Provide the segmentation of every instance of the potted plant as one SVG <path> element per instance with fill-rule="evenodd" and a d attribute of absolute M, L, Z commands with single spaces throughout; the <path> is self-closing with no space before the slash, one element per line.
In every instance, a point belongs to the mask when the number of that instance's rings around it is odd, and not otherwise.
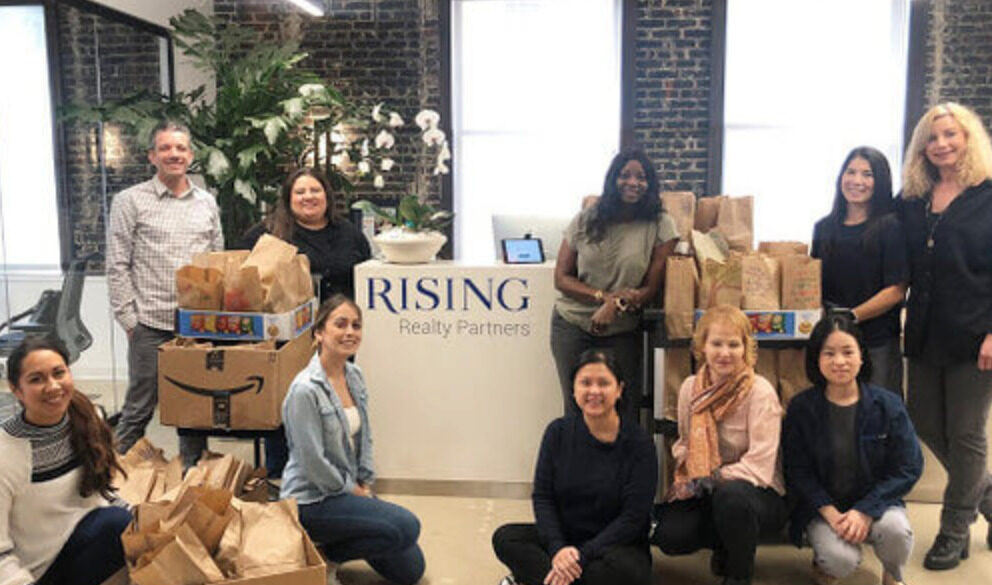
<path fill-rule="evenodd" d="M 373 237 L 373 242 L 378 246 L 387 262 L 409 264 L 431 262 L 448 239 L 441 231 L 453 221 L 453 212 L 437 209 L 426 201 L 426 196 L 408 194 L 400 198 L 395 211 L 388 211 L 367 200 L 357 201 L 351 208 L 370 213 L 391 226 Z M 392 132 L 403 125 L 402 119 L 393 111 L 387 119 L 380 111 L 380 105 L 372 110 L 373 131 L 376 125 L 382 126 L 371 143 L 367 138 L 348 140 L 343 132 L 338 134 L 336 164 L 352 164 L 353 159 L 359 161 L 355 167 L 359 176 L 374 175 L 373 184 L 378 189 L 383 188 L 385 183 L 382 173 L 394 167 L 389 152 L 396 142 Z M 451 157 L 444 132 L 439 127 L 440 117 L 435 111 L 427 109 L 418 113 L 414 121 L 420 129 L 424 149 L 436 149 L 434 175 L 447 174 L 449 170 L 447 164 Z"/>

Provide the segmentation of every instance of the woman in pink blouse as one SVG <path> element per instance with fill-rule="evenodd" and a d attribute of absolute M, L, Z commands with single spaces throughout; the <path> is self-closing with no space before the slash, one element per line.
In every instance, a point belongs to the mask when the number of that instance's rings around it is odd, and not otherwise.
<path fill-rule="evenodd" d="M 751 583 L 756 545 L 760 535 L 780 531 L 788 515 L 783 499 L 784 487 L 778 455 L 783 410 L 775 390 L 767 380 L 754 372 L 757 349 L 749 321 L 739 309 L 721 304 L 709 309 L 699 321 L 693 340 L 693 349 L 697 362 L 702 364 L 697 374 L 686 379 L 680 390 L 678 405 L 679 437 L 672 450 L 676 464 L 675 477 L 665 502 L 655 507 L 657 525 L 651 540 L 665 553 L 671 555 L 691 554 L 702 548 L 713 549 L 711 569 L 727 585 Z"/>

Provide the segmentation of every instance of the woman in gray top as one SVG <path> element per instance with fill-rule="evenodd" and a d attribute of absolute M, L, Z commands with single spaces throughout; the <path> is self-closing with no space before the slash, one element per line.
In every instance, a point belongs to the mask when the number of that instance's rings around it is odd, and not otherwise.
<path fill-rule="evenodd" d="M 579 355 L 588 349 L 597 348 L 611 350 L 618 360 L 624 377 L 629 383 L 621 415 L 627 417 L 635 415 L 640 395 L 640 338 L 636 331 L 639 321 L 637 311 L 657 298 L 663 282 L 666 259 L 675 247 L 677 235 L 673 220 L 661 210 L 659 182 L 653 165 L 642 151 L 627 151 L 615 156 L 607 172 L 602 193 L 595 204 L 581 211 L 566 228 L 555 268 L 555 285 L 560 293 L 553 312 L 551 327 L 551 347 L 559 376 L 566 414 L 576 414 L 578 410 L 571 396 L 570 369 Z"/>
<path fill-rule="evenodd" d="M 362 339 L 361 310 L 349 298 L 339 294 L 325 301 L 318 312 L 313 330 L 318 351 L 307 367 L 296 376 L 283 403 L 283 417 L 289 448 L 289 459 L 283 474 L 281 497 L 298 500 L 300 521 L 313 541 L 320 547 L 329 561 L 328 585 L 337 584 L 336 564 L 350 560 L 363 559 L 390 582 L 402 585 L 412 585 L 421 579 L 425 566 L 424 556 L 417 542 L 420 530 L 419 520 L 405 508 L 377 499 L 372 490 L 374 475 L 371 434 L 367 412 L 368 395 L 361 370 L 349 360 L 357 351 Z"/>

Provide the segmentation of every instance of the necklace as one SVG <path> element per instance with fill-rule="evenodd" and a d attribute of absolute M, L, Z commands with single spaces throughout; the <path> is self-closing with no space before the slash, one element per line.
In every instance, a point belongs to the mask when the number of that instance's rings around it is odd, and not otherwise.
<path fill-rule="evenodd" d="M 932 210 L 932 200 L 927 199 L 926 210 L 929 227 L 929 231 L 926 244 L 928 249 L 933 249 L 935 244 L 935 232 L 944 214 L 945 213 L 934 213 Z M 946 207 L 944 211 L 946 214 Z"/>

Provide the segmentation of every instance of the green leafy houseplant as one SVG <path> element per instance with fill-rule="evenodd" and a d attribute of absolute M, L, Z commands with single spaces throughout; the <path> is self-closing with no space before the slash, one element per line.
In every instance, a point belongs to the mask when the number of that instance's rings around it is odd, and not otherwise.
<path fill-rule="evenodd" d="M 352 207 L 372 214 L 390 225 L 402 227 L 415 232 L 432 230 L 441 231 L 453 221 L 453 212 L 438 209 L 427 203 L 421 202 L 417 195 L 407 195 L 401 198 L 395 212 L 385 210 L 371 202 L 366 200 L 356 202 Z"/>
<path fill-rule="evenodd" d="M 249 27 L 226 26 L 190 8 L 170 20 L 176 45 L 198 68 L 212 72 L 216 82 L 216 100 L 204 102 L 205 86 L 167 98 L 143 93 L 99 105 L 73 104 L 62 109 L 64 120 L 118 123 L 133 129 L 144 140 L 158 121 L 169 117 L 189 126 L 196 157 L 191 171 L 202 173 L 207 186 L 217 195 L 226 242 L 236 241 L 246 229 L 260 220 L 266 205 L 273 205 L 288 168 L 301 163 L 313 151 L 314 137 L 347 118 L 357 117 L 359 108 L 313 74 L 296 67 L 307 56 L 294 41 L 281 44 L 261 42 Z M 349 192 L 353 186 L 347 176 L 328 164 L 332 186 Z"/>

